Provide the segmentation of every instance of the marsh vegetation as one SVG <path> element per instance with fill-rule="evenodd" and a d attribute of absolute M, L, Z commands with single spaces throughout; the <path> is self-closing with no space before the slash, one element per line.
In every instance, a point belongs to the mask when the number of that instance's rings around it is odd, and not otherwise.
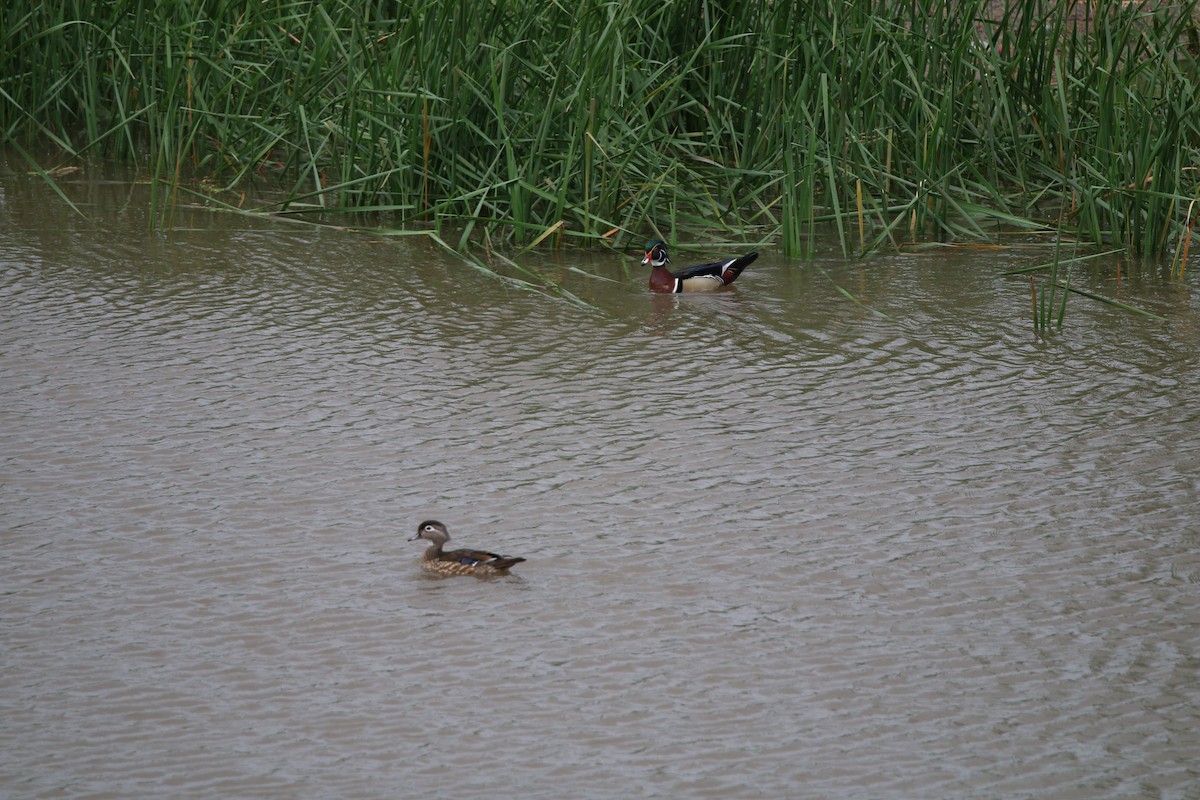
<path fill-rule="evenodd" d="M 740 245 L 747 241 L 777 245 L 787 256 L 804 256 L 818 226 L 832 231 L 846 255 L 920 242 L 996 242 L 1017 231 L 1184 262 L 1200 198 L 1200 35 L 1192 4 L 1101 2 L 1083 7 L 1064 0 L 674 3 L 657 0 L 582 0 L 570 3 L 444 0 L 396 4 L 283 0 L 262 3 L 145 1 L 36 3 L 19 0 L 0 10 L 0 137 L 49 178 L 51 167 L 93 154 L 137 161 L 155 183 L 160 214 L 204 176 L 214 197 L 242 208 L 344 221 L 381 211 L 392 227 L 442 237 L 462 253 L 478 242 L 526 247 L 570 242 L 630 246 L 652 233 L 673 242 L 681 231 Z M 283 191 L 271 203 L 246 206 L 240 191 L 260 181 Z"/>

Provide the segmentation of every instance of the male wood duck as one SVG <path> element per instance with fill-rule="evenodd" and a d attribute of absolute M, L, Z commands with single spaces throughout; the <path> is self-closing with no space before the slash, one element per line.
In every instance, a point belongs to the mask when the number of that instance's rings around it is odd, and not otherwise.
<path fill-rule="evenodd" d="M 649 280 L 649 287 L 652 291 L 664 293 L 699 292 L 712 292 L 733 283 L 746 267 L 758 258 L 758 253 L 754 252 L 723 262 L 717 262 L 695 266 L 672 273 L 666 267 L 670 260 L 665 243 L 660 240 L 652 240 L 646 246 L 647 251 L 642 261 L 643 266 L 649 264 L 652 268 Z"/>
<path fill-rule="evenodd" d="M 443 545 L 451 539 L 446 526 L 433 519 L 420 523 L 416 534 L 409 541 L 424 539 L 432 543 L 424 551 L 421 565 L 423 570 L 442 575 L 471 575 L 483 577 L 509 574 L 509 568 L 527 559 L 520 557 L 503 556 L 492 552 L 470 549 L 459 549 L 443 552 Z"/>

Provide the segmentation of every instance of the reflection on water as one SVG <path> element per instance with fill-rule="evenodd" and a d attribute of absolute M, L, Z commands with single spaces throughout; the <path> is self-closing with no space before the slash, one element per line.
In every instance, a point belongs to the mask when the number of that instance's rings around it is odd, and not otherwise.
<path fill-rule="evenodd" d="M 0 795 L 30 797 L 969 797 L 1193 797 L 1200 783 L 1200 629 L 1200 430 L 1197 313 L 1187 289 L 1135 273 L 1115 288 L 1098 272 L 1095 287 L 1165 313 L 1166 324 L 1073 300 L 1064 334 L 1034 338 L 1022 284 L 998 276 L 1024 254 L 881 256 L 858 264 L 824 258 L 821 271 L 765 253 L 729 294 L 651 298 L 634 255 L 550 254 L 529 262 L 599 308 L 598 313 L 480 279 L 431 247 L 182 210 L 167 231 L 150 230 L 143 189 L 123 183 L 67 183 L 86 216 L 76 216 L 32 177 L 0 174 L 0 256 L 3 485 L 0 636 Z M 444 520 L 460 544 L 526 555 L 519 577 L 493 581 L 425 579 L 411 528 L 427 516 Z M 846 303 L 834 280 L 868 306 Z"/>

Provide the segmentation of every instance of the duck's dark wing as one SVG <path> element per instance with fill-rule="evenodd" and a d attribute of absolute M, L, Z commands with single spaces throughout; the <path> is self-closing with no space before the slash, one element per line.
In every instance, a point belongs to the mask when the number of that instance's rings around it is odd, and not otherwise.
<path fill-rule="evenodd" d="M 500 570 L 507 569 L 516 564 L 526 561 L 526 559 L 522 557 L 512 557 L 502 556 L 493 561 L 488 563 L 488 565 L 495 569 Z"/>
<path fill-rule="evenodd" d="M 505 569 L 526 559 L 518 557 L 510 557 L 486 551 L 471 549 L 455 549 L 457 550 L 443 552 L 438 560 L 455 562 L 471 566 L 486 565 L 496 569 Z"/>
<path fill-rule="evenodd" d="M 721 273 L 726 262 L 716 262 L 712 263 L 698 265 L 671 272 L 676 279 L 685 279 L 703 276 L 719 276 Z"/>
<path fill-rule="evenodd" d="M 721 278 L 726 284 L 730 283 L 751 263 L 758 257 L 757 251 L 725 261 L 699 265 L 683 269 L 672 273 L 674 277 L 680 280 L 705 276 L 711 276 Z"/>

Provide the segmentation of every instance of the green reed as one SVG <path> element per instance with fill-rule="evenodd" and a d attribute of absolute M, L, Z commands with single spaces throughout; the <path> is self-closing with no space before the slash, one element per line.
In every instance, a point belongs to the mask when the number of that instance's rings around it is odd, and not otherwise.
<path fill-rule="evenodd" d="M 1055 246 L 1054 258 L 1051 262 L 1020 268 L 1002 273 L 1009 276 L 1028 275 L 1034 332 L 1048 332 L 1051 328 L 1062 329 L 1069 295 L 1078 295 L 1124 311 L 1160 321 L 1165 321 L 1164 317 L 1113 298 L 1072 285 L 1071 278 L 1075 266 L 1096 259 L 1110 258 L 1123 252 L 1119 250 L 1109 250 L 1081 256 L 1062 257 L 1060 241 Z M 1040 282 L 1034 277 L 1041 274 Z"/>
<path fill-rule="evenodd" d="M 1188 207 L 1200 194 L 1200 74 L 1194 52 L 1200 36 L 1191 4 L 1098 3 L 1081 22 L 1065 0 L 1011 0 L 994 13 L 984 0 L 836 0 L 670 3 L 653 0 L 581 0 L 566 4 L 508 0 L 417 0 L 410 4 L 285 0 L 256 3 L 130 0 L 37 2 L 15 0 L 0 9 L 0 143 L 14 144 L 41 168 L 49 150 L 59 162 L 90 153 L 138 161 L 153 178 L 164 210 L 184 181 L 216 175 L 227 189 L 258 183 L 285 188 L 285 200 L 262 209 L 334 215 L 387 211 L 392 225 L 453 226 L 461 248 L 482 239 L 522 245 L 565 241 L 631 243 L 652 232 L 778 243 L 787 255 L 809 254 L 817 224 L 830 224 L 846 254 L 923 239 L 986 241 L 1005 229 L 1053 230 L 1147 254 L 1180 251 L 1195 233 Z"/>

